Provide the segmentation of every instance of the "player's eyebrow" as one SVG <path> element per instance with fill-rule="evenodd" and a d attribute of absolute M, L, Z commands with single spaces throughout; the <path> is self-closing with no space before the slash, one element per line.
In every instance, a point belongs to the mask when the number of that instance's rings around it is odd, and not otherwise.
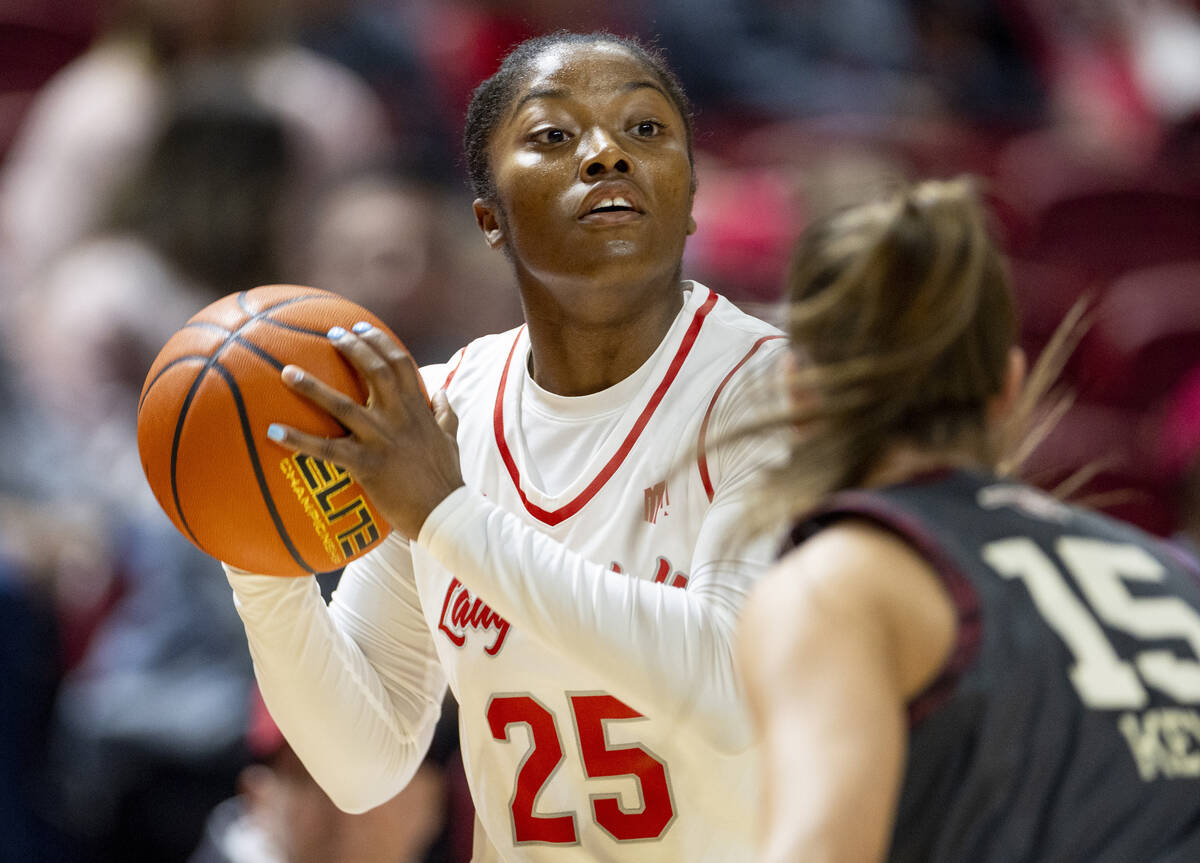
<path fill-rule="evenodd" d="M 570 91 L 563 88 L 540 88 L 532 90 L 519 99 L 513 108 L 512 115 L 515 116 L 524 105 L 532 100 L 563 98 L 570 95 Z M 621 87 L 621 93 L 627 93 L 646 88 L 654 90 L 668 100 L 668 95 L 660 85 L 650 80 L 637 80 L 628 82 Z"/>
<path fill-rule="evenodd" d="M 532 90 L 523 96 L 515 105 L 512 112 L 513 117 L 528 102 L 538 99 L 562 98 L 569 95 L 569 91 L 561 88 L 543 88 Z"/>
<path fill-rule="evenodd" d="M 658 84 L 650 80 L 639 80 L 629 82 L 622 87 L 622 92 L 627 93 L 646 88 L 652 89 L 657 92 L 665 98 L 670 100 L 670 98 L 663 88 Z"/>

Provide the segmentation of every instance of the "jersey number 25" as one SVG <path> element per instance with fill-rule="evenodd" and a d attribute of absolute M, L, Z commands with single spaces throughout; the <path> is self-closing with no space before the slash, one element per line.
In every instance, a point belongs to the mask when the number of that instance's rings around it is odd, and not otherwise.
<path fill-rule="evenodd" d="M 592 815 L 597 825 L 619 842 L 661 838 L 674 819 L 675 810 L 666 765 L 643 746 L 635 744 L 610 745 L 606 737 L 605 722 L 642 719 L 642 715 L 607 693 L 568 694 L 583 767 L 588 779 L 633 776 L 641 789 L 642 807 L 635 809 L 624 809 L 617 794 L 591 795 Z M 554 713 L 528 693 L 493 695 L 487 707 L 487 719 L 494 739 L 508 742 L 510 725 L 526 725 L 531 744 L 518 770 L 511 804 L 514 843 L 575 844 L 578 840 L 574 812 L 542 814 L 535 811 L 543 789 L 564 759 L 562 740 Z"/>

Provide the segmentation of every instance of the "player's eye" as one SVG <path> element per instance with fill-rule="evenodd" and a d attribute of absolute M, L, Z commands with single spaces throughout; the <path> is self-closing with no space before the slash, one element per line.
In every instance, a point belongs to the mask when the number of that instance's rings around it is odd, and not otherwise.
<path fill-rule="evenodd" d="M 639 137 L 653 137 L 661 133 L 664 128 L 664 124 L 653 120 L 643 120 L 633 126 L 631 130 L 633 134 Z"/>
<path fill-rule="evenodd" d="M 543 144 L 557 144 L 564 143 L 569 140 L 570 134 L 562 129 L 554 127 L 547 127 L 534 132 L 531 137 L 533 141 Z"/>

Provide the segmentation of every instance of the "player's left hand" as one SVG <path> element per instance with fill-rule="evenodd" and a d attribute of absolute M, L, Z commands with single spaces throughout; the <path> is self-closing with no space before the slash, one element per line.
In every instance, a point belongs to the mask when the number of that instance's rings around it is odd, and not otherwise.
<path fill-rule="evenodd" d="M 443 392 L 435 395 L 432 405 L 425 395 L 414 360 L 392 338 L 376 327 L 359 323 L 352 332 L 335 327 L 328 336 L 337 348 L 358 371 L 368 390 L 367 405 L 362 405 L 296 366 L 288 365 L 281 372 L 285 384 L 333 416 L 349 433 L 341 438 L 328 438 L 312 435 L 278 424 L 272 425 L 268 435 L 286 447 L 344 467 L 358 481 L 380 513 L 392 527 L 413 540 L 431 511 L 454 490 L 463 485 L 455 434 L 458 423 Z"/>

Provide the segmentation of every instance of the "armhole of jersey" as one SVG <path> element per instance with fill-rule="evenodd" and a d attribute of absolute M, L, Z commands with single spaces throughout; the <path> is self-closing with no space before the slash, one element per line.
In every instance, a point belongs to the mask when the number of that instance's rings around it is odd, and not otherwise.
<path fill-rule="evenodd" d="M 845 517 L 863 518 L 890 532 L 905 542 L 932 566 L 954 605 L 957 622 L 955 642 L 941 670 L 924 689 L 908 700 L 907 709 L 910 730 L 918 725 L 953 696 L 961 679 L 977 658 L 982 640 L 982 617 L 978 594 L 973 585 L 919 521 L 868 492 L 848 491 L 837 495 L 824 507 L 792 531 L 793 541 L 812 535 L 814 522 L 825 525 Z"/>
<path fill-rule="evenodd" d="M 456 362 L 454 362 L 450 370 L 440 388 L 443 390 L 447 390 L 451 382 L 454 378 L 465 357 L 467 348 L 465 345 L 458 353 L 458 357 Z"/>
<path fill-rule="evenodd" d="M 730 370 L 719 383 L 708 405 L 699 430 L 697 444 L 697 466 L 702 485 L 710 503 L 714 500 L 715 490 L 708 465 L 707 450 L 707 441 L 708 427 L 717 402 L 726 386 L 734 376 L 754 355 L 764 343 L 784 337 L 780 335 L 764 335 L 755 341 L 749 350 Z"/>

